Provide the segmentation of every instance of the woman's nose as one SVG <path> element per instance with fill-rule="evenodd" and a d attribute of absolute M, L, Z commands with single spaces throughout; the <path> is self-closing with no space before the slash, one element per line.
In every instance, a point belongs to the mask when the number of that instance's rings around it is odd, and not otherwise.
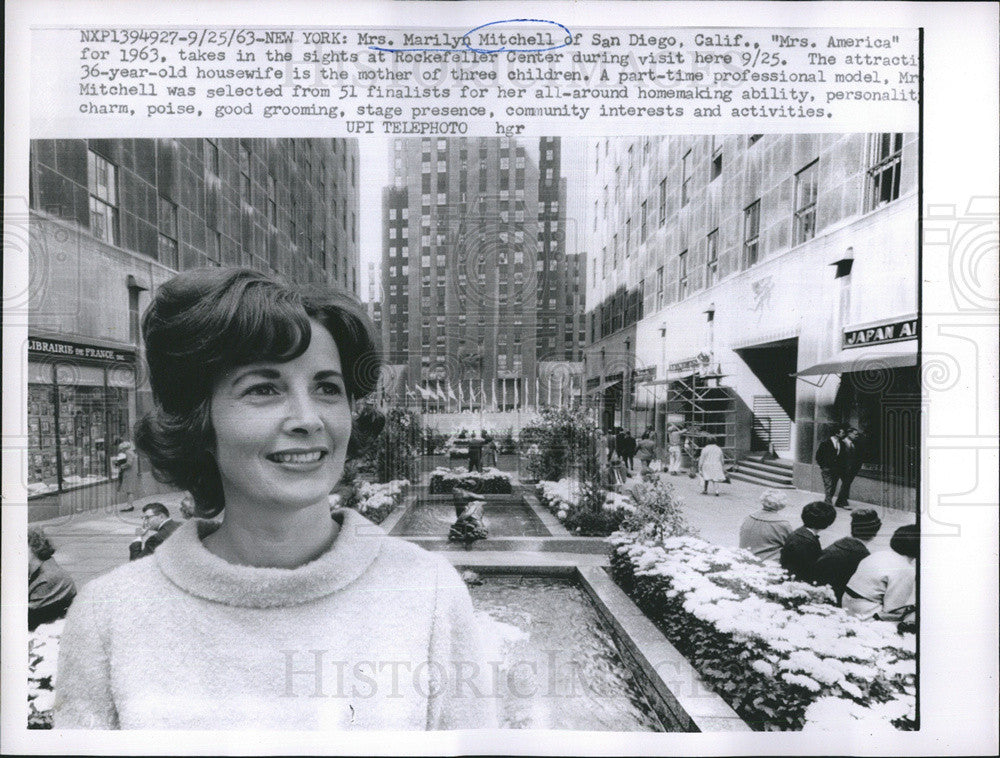
<path fill-rule="evenodd" d="M 323 422 L 313 399 L 308 392 L 292 392 L 289 396 L 283 425 L 287 431 L 302 433 L 315 433 L 323 428 Z"/>

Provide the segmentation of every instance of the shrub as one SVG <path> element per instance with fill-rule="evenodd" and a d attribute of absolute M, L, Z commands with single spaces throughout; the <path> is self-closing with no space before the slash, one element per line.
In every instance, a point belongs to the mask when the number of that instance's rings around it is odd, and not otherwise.
<path fill-rule="evenodd" d="M 530 476 L 537 480 L 556 481 L 566 476 L 572 475 L 585 481 L 597 481 L 600 475 L 597 454 L 597 446 L 600 442 L 599 431 L 587 412 L 576 408 L 548 408 L 521 430 L 519 444 L 525 453 L 527 470 Z"/>
<path fill-rule="evenodd" d="M 389 482 L 395 479 L 405 478 L 414 481 L 419 479 L 420 455 L 422 451 L 424 436 L 419 415 L 412 411 L 401 407 L 392 407 L 380 412 L 369 401 L 361 401 L 355 415 L 359 417 L 363 414 L 380 413 L 384 416 L 385 423 L 380 435 L 373 440 L 366 442 L 356 463 L 357 470 L 368 474 L 378 482 Z"/>
<path fill-rule="evenodd" d="M 486 468 L 483 473 L 475 472 L 467 472 L 460 469 L 452 469 L 438 466 L 431 474 L 429 486 L 429 494 L 450 494 L 456 486 L 470 491 L 477 494 L 512 494 L 513 488 L 510 476 L 506 473 L 494 468 Z"/>
<path fill-rule="evenodd" d="M 537 489 L 540 501 L 571 531 L 582 536 L 607 536 L 620 528 L 622 521 L 635 508 L 632 498 L 627 495 L 606 491 L 592 483 L 582 483 L 576 479 L 564 478 L 557 482 L 541 481 Z"/>
<path fill-rule="evenodd" d="M 409 481 L 404 479 L 391 481 L 386 483 L 374 483 L 358 479 L 351 488 L 340 492 L 335 500 L 331 500 L 332 507 L 347 507 L 356 510 L 374 523 L 379 524 L 393 511 L 399 506 L 405 496 Z"/>
<path fill-rule="evenodd" d="M 623 532 L 612 536 L 611 575 L 709 683 L 752 728 L 760 730 L 792 730 L 804 728 L 839 728 L 848 722 L 904 729 L 915 729 L 915 637 L 911 634 L 900 634 L 893 623 L 858 620 L 832 604 L 832 591 L 791 580 L 781 568 L 761 562 L 747 552 L 719 547 L 691 537 L 669 537 L 659 542 Z"/>

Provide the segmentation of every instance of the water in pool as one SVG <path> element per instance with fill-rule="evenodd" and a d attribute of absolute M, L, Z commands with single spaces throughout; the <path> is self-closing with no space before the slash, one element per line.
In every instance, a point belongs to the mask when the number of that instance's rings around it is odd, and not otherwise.
<path fill-rule="evenodd" d="M 568 580 L 544 577 L 485 576 L 483 585 L 469 587 L 481 625 L 489 661 L 500 661 L 495 689 L 499 693 L 498 710 L 502 728 L 643 731 L 664 731 L 584 591 Z"/>
<path fill-rule="evenodd" d="M 549 532 L 538 518 L 523 501 L 503 502 L 492 501 L 487 503 L 484 509 L 484 523 L 491 537 L 551 536 Z M 394 534 L 417 536 L 432 536 L 447 537 L 450 528 L 456 518 L 454 504 L 448 502 L 417 502 L 393 531 Z"/>

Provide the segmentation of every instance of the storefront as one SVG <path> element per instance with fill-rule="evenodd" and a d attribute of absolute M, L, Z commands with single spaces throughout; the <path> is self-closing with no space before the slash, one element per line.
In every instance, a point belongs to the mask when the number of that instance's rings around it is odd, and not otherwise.
<path fill-rule="evenodd" d="M 840 352 L 824 361 L 799 371 L 794 375 L 801 381 L 821 388 L 830 377 L 839 377 L 832 400 L 829 426 L 844 425 L 857 429 L 861 434 L 859 447 L 863 464 L 851 494 L 858 499 L 900 509 L 916 509 L 916 489 L 920 475 L 921 411 L 922 400 L 917 349 L 918 317 L 905 317 L 848 327 L 843 330 Z M 832 429 L 818 429 L 815 444 Z"/>
<path fill-rule="evenodd" d="M 28 496 L 33 500 L 107 482 L 112 477 L 111 462 L 116 441 L 130 438 L 135 415 L 136 355 L 130 350 L 37 337 L 31 337 L 29 343 L 27 423 L 28 427 Z"/>

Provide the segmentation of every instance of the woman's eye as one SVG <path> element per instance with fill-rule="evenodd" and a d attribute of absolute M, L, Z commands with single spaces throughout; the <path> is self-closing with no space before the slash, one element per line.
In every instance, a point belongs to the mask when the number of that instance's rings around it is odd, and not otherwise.
<path fill-rule="evenodd" d="M 318 386 L 320 393 L 328 395 L 339 395 L 343 394 L 344 390 L 338 383 L 332 382 L 321 382 Z"/>
<path fill-rule="evenodd" d="M 271 396 L 277 394 L 277 390 L 273 384 L 257 384 L 249 387 L 243 392 L 244 396 Z"/>

